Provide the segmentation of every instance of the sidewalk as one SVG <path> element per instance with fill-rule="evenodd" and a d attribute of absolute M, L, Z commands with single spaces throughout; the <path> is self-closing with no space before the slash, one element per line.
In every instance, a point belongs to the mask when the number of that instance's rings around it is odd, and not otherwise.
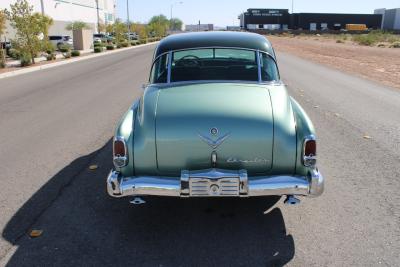
<path fill-rule="evenodd" d="M 75 62 L 108 55 L 121 52 L 132 49 L 136 49 L 147 46 L 157 44 L 159 41 L 150 43 L 113 50 L 106 50 L 100 53 L 91 53 L 91 50 L 87 51 L 81 52 L 81 56 L 64 59 L 63 58 L 62 54 L 56 56 L 59 61 L 52 62 L 54 61 L 49 61 L 45 63 L 46 59 L 45 57 L 41 57 L 37 58 L 38 65 L 36 65 L 25 67 L 19 67 L 20 63 L 19 60 L 14 60 L 11 62 L 7 62 L 7 67 L 10 63 L 10 70 L 2 73 L 0 73 L 0 79 L 19 75 L 23 74 L 51 68 Z M 6 68 L 1 70 L 7 70 Z M 11 65 L 16 64 L 18 65 Z"/>

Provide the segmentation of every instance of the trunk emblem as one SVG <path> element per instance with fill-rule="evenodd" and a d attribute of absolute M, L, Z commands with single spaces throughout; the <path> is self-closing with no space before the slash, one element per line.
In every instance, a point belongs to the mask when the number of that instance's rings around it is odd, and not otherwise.
<path fill-rule="evenodd" d="M 206 143 L 212 148 L 215 150 L 216 149 L 230 136 L 230 133 L 226 133 L 226 134 L 220 137 L 215 140 L 214 140 L 207 136 L 203 135 L 199 133 L 198 132 L 198 136 Z M 212 135 L 213 129 L 217 129 L 216 130 L 218 134 L 218 129 L 214 128 L 209 131 Z"/>
<path fill-rule="evenodd" d="M 218 135 L 218 131 L 219 133 L 218 128 L 214 128 L 216 127 L 210 129 L 210 131 L 211 135 L 215 136 Z"/>

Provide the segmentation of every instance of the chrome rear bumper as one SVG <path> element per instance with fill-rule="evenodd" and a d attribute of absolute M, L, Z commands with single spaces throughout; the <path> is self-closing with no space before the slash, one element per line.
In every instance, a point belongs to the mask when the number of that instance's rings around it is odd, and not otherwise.
<path fill-rule="evenodd" d="M 317 169 L 311 170 L 306 177 L 298 176 L 276 176 L 254 177 L 248 177 L 246 170 L 232 171 L 216 169 L 197 171 L 192 172 L 186 171 L 182 171 L 180 178 L 176 177 L 163 177 L 151 176 L 129 177 L 122 177 L 119 172 L 113 171 L 110 172 L 107 179 L 107 190 L 109 195 L 113 197 L 140 196 L 150 195 L 155 196 L 186 197 L 223 197 L 227 196 L 246 197 L 261 196 L 284 195 L 297 195 L 315 197 L 319 196 L 323 193 L 324 187 L 324 178 Z"/>

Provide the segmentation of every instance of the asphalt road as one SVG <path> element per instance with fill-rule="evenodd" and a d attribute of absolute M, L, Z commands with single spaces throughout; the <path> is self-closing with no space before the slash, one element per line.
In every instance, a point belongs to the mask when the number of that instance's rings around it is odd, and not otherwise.
<path fill-rule="evenodd" d="M 114 124 L 140 93 L 140 85 L 147 79 L 153 47 L 146 47 L 12 78 L 0 80 L 0 228 L 2 235 L 0 255 L 0 265 L 19 266 L 68 265 L 90 266 L 107 265 L 159 266 L 280 266 L 286 264 L 293 266 L 395 266 L 399 264 L 400 246 L 400 210 L 399 206 L 400 174 L 400 91 L 385 87 L 285 54 L 278 54 L 281 74 L 291 93 L 307 111 L 315 124 L 319 138 L 319 166 L 327 181 L 324 196 L 314 199 L 303 199 L 299 206 L 292 207 L 284 206 L 280 198 L 232 199 L 164 199 L 149 198 L 145 206 L 131 206 L 126 199 L 111 199 L 106 195 L 104 181 L 111 166 L 111 140 Z M 34 240 L 27 235 L 30 229 L 41 229 L 44 233 Z M 99 168 L 93 172 L 88 169 L 89 164 L 98 164 Z"/>

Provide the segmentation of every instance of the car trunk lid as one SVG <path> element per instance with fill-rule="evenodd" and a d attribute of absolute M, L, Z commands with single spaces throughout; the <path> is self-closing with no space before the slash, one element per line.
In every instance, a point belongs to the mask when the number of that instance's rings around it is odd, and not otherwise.
<path fill-rule="evenodd" d="M 269 172 L 272 166 L 273 136 L 273 115 L 268 87 L 255 84 L 208 83 L 181 85 L 160 90 L 156 111 L 156 137 L 157 165 L 159 172 L 164 173 L 179 174 L 181 170 L 197 170 L 215 167 L 225 169 L 246 169 L 249 174 L 260 174 Z M 216 164 L 211 163 L 213 151 L 216 156 Z"/>

